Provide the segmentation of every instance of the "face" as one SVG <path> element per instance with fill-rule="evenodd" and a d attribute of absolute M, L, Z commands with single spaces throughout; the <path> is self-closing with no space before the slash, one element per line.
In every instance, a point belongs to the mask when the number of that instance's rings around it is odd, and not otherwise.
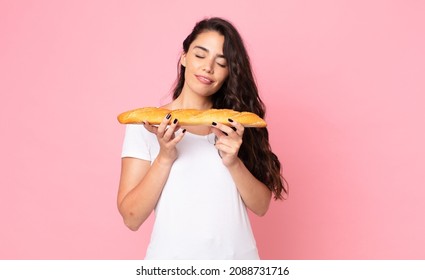
<path fill-rule="evenodd" d="M 206 97 L 209 97 L 219 90 L 227 78 L 228 76 L 228 68 L 227 61 L 223 53 L 224 36 L 215 31 L 206 31 L 201 33 L 200 33 L 190 46 L 188 52 L 183 54 L 181 58 L 181 63 L 185 68 L 185 82 L 182 93 L 188 92 Z"/>

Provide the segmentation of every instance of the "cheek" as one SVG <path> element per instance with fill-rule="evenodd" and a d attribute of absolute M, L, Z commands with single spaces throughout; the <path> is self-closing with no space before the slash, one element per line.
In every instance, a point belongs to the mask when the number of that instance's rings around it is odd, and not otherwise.
<path fill-rule="evenodd" d="M 223 84 L 225 82 L 229 75 L 228 76 L 228 71 L 226 70 L 220 73 L 220 82 L 221 80 L 220 84 Z"/>
<path fill-rule="evenodd" d="M 191 60 L 193 59 L 187 61 L 187 66 L 192 69 L 197 69 L 201 67 L 201 62 L 197 60 Z"/>

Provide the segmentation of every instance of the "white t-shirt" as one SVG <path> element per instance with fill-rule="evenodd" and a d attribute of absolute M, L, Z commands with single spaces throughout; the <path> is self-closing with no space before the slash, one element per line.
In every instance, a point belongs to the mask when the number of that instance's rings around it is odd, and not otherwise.
<path fill-rule="evenodd" d="M 145 259 L 259 259 L 255 240 L 251 228 L 246 208 L 229 172 L 222 162 L 217 150 L 214 145 L 214 134 L 203 136 L 187 133 L 177 145 L 178 157 L 174 163 L 155 209 L 155 222 Z M 159 145 L 155 135 L 149 132 L 141 125 L 127 125 L 122 153 L 122 157 L 133 157 L 153 162 L 159 151 Z"/>

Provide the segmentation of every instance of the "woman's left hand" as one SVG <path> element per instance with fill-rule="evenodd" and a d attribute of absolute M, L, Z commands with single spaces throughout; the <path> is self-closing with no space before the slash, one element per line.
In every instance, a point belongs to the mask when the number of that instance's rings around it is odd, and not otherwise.
<path fill-rule="evenodd" d="M 257 215 L 262 216 L 266 213 L 269 206 L 272 192 L 250 172 L 238 156 L 239 149 L 242 143 L 244 128 L 242 124 L 229 120 L 230 126 L 218 123 L 212 123 L 212 130 L 217 137 L 217 140 L 215 145 L 222 159 L 223 164 L 227 167 L 240 194 L 243 201 L 247 207 Z"/>
<path fill-rule="evenodd" d="M 219 123 L 212 122 L 212 132 L 217 136 L 217 140 L 215 145 L 218 150 L 221 157 L 224 165 L 228 167 L 235 163 L 239 160 L 238 155 L 239 150 L 242 143 L 244 128 L 241 124 L 229 119 L 230 127 L 226 125 Z"/>

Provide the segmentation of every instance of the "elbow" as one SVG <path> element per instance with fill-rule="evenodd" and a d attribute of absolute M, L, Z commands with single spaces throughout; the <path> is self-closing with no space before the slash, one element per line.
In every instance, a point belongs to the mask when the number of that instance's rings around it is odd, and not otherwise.
<path fill-rule="evenodd" d="M 140 227 L 142 225 L 143 221 L 141 223 L 139 219 L 137 219 L 137 218 L 133 212 L 126 209 L 123 209 L 122 205 L 118 205 L 118 209 L 123 219 L 124 224 L 132 231 L 137 231 Z"/>
<path fill-rule="evenodd" d="M 138 231 L 139 227 L 140 229 L 141 224 L 134 223 L 133 221 L 126 219 L 124 219 L 124 223 L 127 227 L 128 228 L 132 231 Z"/>
<path fill-rule="evenodd" d="M 253 211 L 255 215 L 260 216 L 258 217 L 262 217 L 265 216 L 268 210 L 268 207 L 260 209 L 259 209 L 255 211 Z"/>
<path fill-rule="evenodd" d="M 141 221 L 135 217 L 134 213 L 130 212 L 126 214 L 122 214 L 124 224 L 132 231 L 138 231 L 143 222 L 139 222 Z"/>
<path fill-rule="evenodd" d="M 251 209 L 254 214 L 260 217 L 261 217 L 265 216 L 268 211 L 270 204 L 270 197 L 269 197 L 266 199 L 256 207 L 253 209 Z"/>
<path fill-rule="evenodd" d="M 261 217 L 265 216 L 269 208 L 269 203 L 267 203 L 265 204 L 251 209 L 251 210 L 254 214 L 260 217 Z"/>
<path fill-rule="evenodd" d="M 266 211 L 260 212 L 259 211 L 256 215 L 260 217 L 266 216 L 264 215 L 267 213 L 267 209 Z"/>

